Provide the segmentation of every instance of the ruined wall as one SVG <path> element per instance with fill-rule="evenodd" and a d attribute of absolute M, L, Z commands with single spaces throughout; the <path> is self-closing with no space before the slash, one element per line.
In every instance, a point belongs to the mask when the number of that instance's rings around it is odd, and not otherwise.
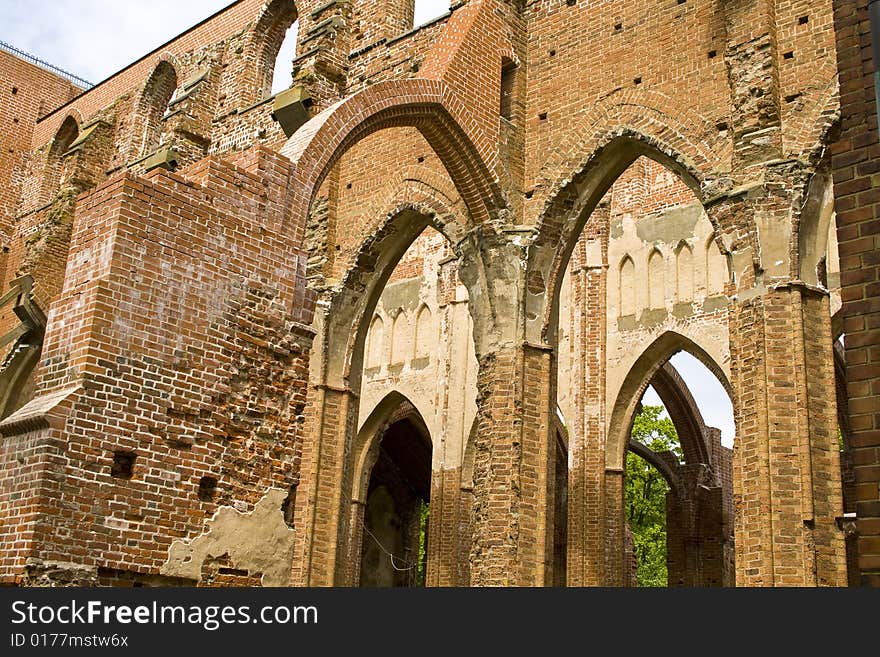
<path fill-rule="evenodd" d="M 12 221 L 15 216 L 20 198 L 23 161 L 32 146 L 32 135 L 36 120 L 83 91 L 67 80 L 47 70 L 0 49 L 0 77 L 4 82 L 0 105 L 0 228 L 3 232 L 4 242 L 8 239 Z"/>
<path fill-rule="evenodd" d="M 119 176 L 79 200 L 64 291 L 52 310 L 35 399 L 3 422 L 3 538 L 18 548 L 3 554 L 3 581 L 35 584 L 64 582 L 68 577 L 93 585 L 106 569 L 198 582 L 219 558 L 219 570 L 279 586 L 288 582 L 293 530 L 286 512 L 298 482 L 298 436 L 305 398 L 312 306 L 305 289 L 304 227 L 290 222 L 284 211 L 292 167 L 279 155 L 258 149 L 237 159 L 238 166 L 208 159 L 176 176 L 159 171 L 146 178 Z M 27 484 L 32 472 L 44 483 L 40 487 Z"/>
<path fill-rule="evenodd" d="M 358 431 L 391 389 L 413 397 L 435 440 L 433 492 L 442 520 L 431 525 L 432 544 L 444 546 L 429 564 L 430 583 L 539 584 L 552 582 L 556 455 L 549 435 L 555 413 L 557 368 L 585 384 L 558 396 L 571 426 L 567 579 L 580 585 L 623 582 L 625 527 L 619 507 L 623 472 L 605 453 L 605 439 L 620 440 L 627 415 L 617 405 L 639 353 L 674 331 L 699 346 L 732 382 L 742 447 L 734 456 L 743 584 L 804 584 L 839 582 L 834 514 L 839 501 L 822 486 L 835 483 L 830 386 L 831 265 L 825 287 L 799 280 L 801 216 L 812 211 L 810 184 L 837 108 L 831 0 L 733 3 L 537 2 L 530 5 L 482 0 L 453 5 L 450 15 L 409 32 L 409 2 L 239 1 L 38 122 L 33 130 L 7 272 L 35 274 L 35 299 L 52 313 L 34 398 L 2 425 L 9 535 L 25 527 L 3 570 L 10 581 L 106 581 L 156 578 L 212 584 L 285 583 L 281 563 L 292 565 L 292 583 L 348 583 L 354 571 L 351 499 Z M 298 47 L 291 80 L 310 96 L 294 112 L 315 119 L 288 141 L 265 83 L 284 32 L 298 18 Z M 426 223 L 443 231 L 449 246 L 419 240 L 386 285 L 385 276 Z M 556 362 L 556 325 L 585 352 L 579 363 Z M 164 149 L 175 150 L 180 176 L 148 170 Z M 99 559 L 82 547 L 88 531 L 101 537 L 108 556 Z M 238 543 L 233 535 L 259 524 L 263 547 Z M 434 350 L 419 339 L 419 318 L 437 340 Z M 647 153 L 679 174 L 687 186 L 659 164 L 639 159 Z M 312 333 L 321 341 L 317 357 L 307 357 Z M 669 355 L 647 355 L 646 371 Z M 283 147 L 295 164 L 266 152 Z M 604 203 L 605 192 L 633 161 Z M 72 554 L 76 569 L 57 563 Z M 771 503 L 785 518 L 768 518 Z M 806 456 L 792 466 L 790 450 Z"/>

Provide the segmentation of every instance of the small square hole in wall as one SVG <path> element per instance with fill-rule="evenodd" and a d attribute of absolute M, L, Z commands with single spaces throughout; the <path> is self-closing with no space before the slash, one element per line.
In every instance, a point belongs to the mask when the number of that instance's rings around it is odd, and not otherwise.
<path fill-rule="evenodd" d="M 18 91 L 18 88 L 14 86 L 13 86 L 11 90 L 12 95 L 17 95 Z"/>
<path fill-rule="evenodd" d="M 642 82 L 642 78 L 640 77 L 636 77 L 633 81 L 635 85 L 640 85 Z"/>
<path fill-rule="evenodd" d="M 217 479 L 211 476 L 205 476 L 200 479 L 198 491 L 198 497 L 200 501 L 207 502 L 212 502 L 215 498 L 217 487 Z"/>
<path fill-rule="evenodd" d="M 131 479 L 133 475 L 133 469 L 136 458 L 136 454 L 128 451 L 115 451 L 113 461 L 111 468 L 111 477 L 121 479 Z"/>
<path fill-rule="evenodd" d="M 803 25 L 808 23 L 809 21 L 809 17 L 810 16 L 807 15 L 799 17 L 799 24 Z"/>
<path fill-rule="evenodd" d="M 717 50 L 712 50 L 708 52 L 708 57 L 711 59 L 717 57 Z"/>
<path fill-rule="evenodd" d="M 793 51 L 789 51 L 785 53 L 784 52 L 783 57 L 784 59 L 789 60 L 794 58 L 794 54 Z"/>

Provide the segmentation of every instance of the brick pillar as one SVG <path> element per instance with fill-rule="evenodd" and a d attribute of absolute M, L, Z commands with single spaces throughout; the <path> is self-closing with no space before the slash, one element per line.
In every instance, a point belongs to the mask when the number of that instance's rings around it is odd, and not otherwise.
<path fill-rule="evenodd" d="M 293 566 L 293 585 L 314 586 L 354 585 L 352 579 L 356 570 L 343 557 L 349 554 L 350 495 L 352 490 L 352 477 L 347 436 L 354 435 L 358 409 L 358 396 L 349 389 L 320 384 L 310 386 L 306 414 L 306 426 L 311 428 L 304 440 L 301 457 L 302 466 L 295 517 L 301 520 L 302 531 L 297 533 Z"/>
<path fill-rule="evenodd" d="M 461 472 L 458 468 L 435 470 L 432 474 L 432 488 L 430 506 L 426 583 L 427 586 L 466 586 L 468 582 L 461 579 L 459 569 L 460 541 L 459 534 L 462 528 L 459 516 L 462 508 L 460 483 L 461 479 Z"/>
<path fill-rule="evenodd" d="M 610 207 L 606 202 L 595 209 L 572 256 L 570 267 L 571 281 L 571 377 L 574 417 L 569 418 L 569 450 L 571 454 L 569 487 L 568 582 L 570 586 L 600 586 L 606 584 L 604 559 L 605 453 L 606 420 L 605 413 L 605 375 L 607 252 Z"/>
<path fill-rule="evenodd" d="M 737 586 L 841 586 L 846 582 L 843 536 L 835 521 L 842 508 L 834 396 L 828 394 L 834 385 L 828 294 L 795 284 L 781 284 L 760 294 L 741 294 L 730 314 L 730 342 L 737 431 L 734 460 L 734 488 L 737 511 L 736 526 Z"/>
<path fill-rule="evenodd" d="M 470 582 L 472 586 L 550 586 L 553 580 L 555 438 L 553 434 L 556 369 L 551 346 L 526 343 L 520 305 L 526 257 L 521 232 L 514 230 L 498 233 L 479 227 L 457 246 L 461 258 L 460 275 L 468 289 L 474 323 L 474 340 L 479 365 L 477 379 L 477 428 L 474 443 L 474 490 L 473 537 L 470 555 Z"/>
<path fill-rule="evenodd" d="M 879 153 L 873 62 L 867 1 L 833 0 L 841 97 L 841 131 L 839 140 L 831 147 L 842 285 L 850 442 L 854 469 L 860 579 L 862 586 L 880 586 L 880 236 L 880 198 L 875 187 Z"/>
<path fill-rule="evenodd" d="M 727 49 L 725 54 L 731 94 L 734 144 L 734 170 L 741 170 L 751 165 L 780 158 L 782 151 L 782 137 L 775 18 L 775 3 L 771 0 L 731 0 L 725 3 Z"/>
<path fill-rule="evenodd" d="M 474 535 L 470 562 L 472 586 L 543 586 L 552 583 L 552 546 L 547 543 L 552 537 L 552 518 L 553 446 L 550 440 L 550 394 L 551 354 L 549 349 L 525 345 L 517 345 L 499 349 L 491 354 L 481 356 L 478 378 L 478 430 L 475 439 L 474 485 Z"/>
<path fill-rule="evenodd" d="M 380 40 L 389 40 L 407 33 L 413 29 L 415 0 L 362 0 L 355 5 L 354 14 L 355 27 L 352 37 L 352 50 L 358 50 L 373 44 Z"/>

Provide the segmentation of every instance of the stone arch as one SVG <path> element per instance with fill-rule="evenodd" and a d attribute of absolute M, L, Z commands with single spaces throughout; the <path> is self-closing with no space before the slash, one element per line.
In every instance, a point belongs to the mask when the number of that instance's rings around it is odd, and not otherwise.
<path fill-rule="evenodd" d="M 306 585 L 351 583 L 351 573 L 345 556 L 352 547 L 342 494 L 353 476 L 351 454 L 363 368 L 363 348 L 369 323 L 386 283 L 403 254 L 429 224 L 456 246 L 463 240 L 463 228 L 446 214 L 427 214 L 408 208 L 387 217 L 357 250 L 339 283 L 323 293 L 315 320 L 320 329 L 314 352 L 322 356 L 312 360 L 309 413 L 304 426 L 303 463 L 304 479 L 295 517 L 310 538 L 298 537 L 293 580 Z M 288 225 L 293 227 L 291 239 L 303 239 L 310 206 L 329 170 L 350 147 L 371 133 L 390 127 L 417 127 L 439 157 L 468 208 L 470 222 L 480 223 L 503 213 L 503 199 L 482 153 L 491 153 L 490 143 L 473 130 L 467 134 L 458 119 L 466 116 L 465 107 L 441 81 L 409 80 L 380 83 L 333 105 L 305 124 L 280 151 L 294 163 L 288 202 Z"/>
<path fill-rule="evenodd" d="M 62 159 L 69 150 L 80 134 L 81 118 L 72 113 L 68 113 L 56 133 L 49 147 L 43 177 L 43 194 L 49 197 L 58 191 L 58 187 L 62 181 L 63 170 Z"/>
<path fill-rule="evenodd" d="M 310 473 L 302 485 L 308 500 L 298 507 L 296 518 L 302 518 L 302 526 L 309 527 L 310 540 L 306 541 L 304 534 L 298 548 L 304 552 L 293 578 L 308 585 L 352 584 L 352 550 L 359 549 L 352 539 L 351 525 L 344 520 L 348 513 L 343 496 L 354 476 L 352 453 L 362 376 L 363 352 L 368 323 L 365 318 L 373 318 L 380 297 L 390 276 L 403 254 L 428 225 L 454 243 L 461 227 L 446 216 L 422 214 L 409 206 L 390 215 L 364 243 L 340 284 L 329 291 L 319 305 L 323 309 L 316 319 L 321 327 L 314 353 L 322 354 L 312 362 L 311 412 L 307 415 L 304 433 L 308 438 L 303 448 L 304 471 Z"/>
<path fill-rule="evenodd" d="M 677 497 L 683 498 L 683 487 L 679 478 L 668 463 L 664 460 L 653 450 L 647 446 L 634 440 L 629 440 L 627 447 L 628 451 L 632 452 L 646 461 L 661 474 Z"/>
<path fill-rule="evenodd" d="M 450 218 L 434 214 L 428 215 L 411 206 L 405 206 L 394 210 L 365 242 L 339 286 L 329 293 L 327 316 L 331 321 L 325 328 L 325 339 L 328 345 L 326 374 L 329 382 L 337 386 L 352 385 L 353 389 L 358 389 L 366 329 L 363 318 L 373 316 L 380 297 L 395 266 L 407 249 L 426 227 L 431 226 L 453 243 L 458 234 L 458 227 L 453 223 L 446 223 Z"/>
<path fill-rule="evenodd" d="M 136 149 L 136 156 L 142 157 L 150 154 L 156 150 L 160 145 L 162 134 L 162 120 L 168 108 L 178 84 L 178 69 L 170 55 L 164 55 L 158 59 L 157 63 L 141 91 L 135 109 L 136 119 L 140 125 L 140 141 Z"/>
<path fill-rule="evenodd" d="M 423 489 L 423 494 L 429 497 L 431 488 L 430 479 L 432 475 L 431 461 L 433 457 L 434 444 L 429 430 L 421 412 L 412 401 L 398 391 L 392 391 L 381 400 L 370 414 L 358 433 L 354 446 L 355 472 L 351 494 L 350 553 L 350 565 L 353 583 L 361 580 L 360 566 L 361 556 L 364 550 L 364 532 L 367 522 L 365 516 L 368 506 L 370 481 L 380 456 L 379 451 L 388 431 L 405 422 L 410 426 L 429 452 L 426 463 L 422 462 L 422 470 L 427 469 L 428 481 L 417 487 Z"/>
<path fill-rule="evenodd" d="M 370 134 L 389 127 L 414 127 L 418 129 L 441 160 L 468 209 L 470 222 L 480 224 L 499 216 L 504 211 L 505 202 L 492 172 L 497 158 L 496 148 L 473 126 L 468 134 L 462 126 L 468 124 L 466 106 L 442 81 L 415 79 L 378 83 L 331 106 L 309 121 L 292 136 L 280 151 L 295 164 L 294 183 L 290 211 L 291 216 L 298 219 L 307 216 L 313 199 L 330 169 L 351 146 Z"/>
<path fill-rule="evenodd" d="M 404 419 L 410 419 L 433 444 L 433 438 L 424 419 L 425 416 L 415 403 L 397 390 L 392 390 L 379 402 L 360 427 L 353 449 L 355 461 L 355 472 L 359 474 L 353 479 L 352 501 L 362 501 L 365 495 L 369 477 L 371 453 L 375 451 L 383 431 L 392 423 Z"/>
<path fill-rule="evenodd" d="M 672 364 L 667 361 L 655 374 L 650 383 L 661 400 L 677 432 L 686 463 L 702 463 L 714 465 L 711 447 L 705 440 L 706 434 L 706 426 L 702 414 L 685 382 Z"/>
<path fill-rule="evenodd" d="M 730 159 L 732 148 L 728 140 L 720 137 L 714 123 L 691 108 L 682 109 L 680 102 L 657 90 L 643 89 L 622 89 L 599 100 L 577 124 L 575 134 L 559 143 L 571 145 L 557 148 L 551 155 L 544 169 L 549 175 L 538 184 L 538 190 L 545 190 L 547 203 L 551 203 L 570 183 L 584 167 L 584 153 L 597 153 L 605 144 L 620 136 L 635 135 L 658 151 L 678 161 L 684 170 L 690 170 L 701 184 L 709 185 L 714 174 Z"/>
<path fill-rule="evenodd" d="M 247 37 L 246 43 L 247 61 L 252 63 L 246 70 L 245 75 L 246 97 L 252 102 L 257 102 L 271 94 L 273 76 L 276 60 L 287 32 L 298 19 L 299 13 L 295 0 L 270 0 L 264 4 Z"/>
<path fill-rule="evenodd" d="M 595 137 L 596 148 L 574 175 L 564 179 L 558 192 L 545 203 L 534 241 L 530 247 L 525 301 L 527 322 L 526 326 L 529 339 L 538 343 L 552 343 L 558 317 L 559 294 L 566 267 L 583 229 L 599 202 L 623 172 L 640 157 L 644 156 L 654 160 L 676 173 L 693 191 L 698 201 L 703 202 L 703 187 L 709 183 L 707 169 L 709 161 L 696 151 L 685 157 L 664 140 L 670 129 L 659 130 L 659 135 L 639 132 L 629 127 L 617 127 Z M 695 164 L 690 157 L 698 157 L 699 165 Z"/>
<path fill-rule="evenodd" d="M 668 331 L 659 337 L 636 359 L 619 390 L 610 416 L 608 436 L 606 443 L 606 470 L 622 470 L 634 416 L 638 405 L 645 391 L 657 373 L 676 352 L 687 351 L 703 363 L 719 380 L 732 400 L 734 400 L 733 389 L 725 372 L 705 350 L 690 339 L 679 333 Z"/>

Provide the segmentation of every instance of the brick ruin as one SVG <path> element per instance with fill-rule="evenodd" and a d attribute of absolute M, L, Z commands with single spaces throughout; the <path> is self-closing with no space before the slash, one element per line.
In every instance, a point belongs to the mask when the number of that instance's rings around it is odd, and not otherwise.
<path fill-rule="evenodd" d="M 627 451 L 641 455 L 666 478 L 670 586 L 835 586 L 880 584 L 880 206 L 873 184 L 880 159 L 867 7 L 847 0 L 672 0 L 636 2 L 465 0 L 429 23 L 413 29 L 413 0 L 239 0 L 88 91 L 0 49 L 0 199 L 3 237 L 0 345 L 0 583 L 8 585 L 227 586 L 624 586 L 633 584 L 633 551 L 623 495 Z M 669 359 L 683 350 L 695 357 L 720 381 L 733 403 L 736 435 L 729 450 Z M 684 459 L 631 441 L 631 425 L 648 385 L 656 390 L 677 429 Z M 272 74 L 283 39 L 296 22 L 297 47 L 287 90 L 272 94 Z"/>

